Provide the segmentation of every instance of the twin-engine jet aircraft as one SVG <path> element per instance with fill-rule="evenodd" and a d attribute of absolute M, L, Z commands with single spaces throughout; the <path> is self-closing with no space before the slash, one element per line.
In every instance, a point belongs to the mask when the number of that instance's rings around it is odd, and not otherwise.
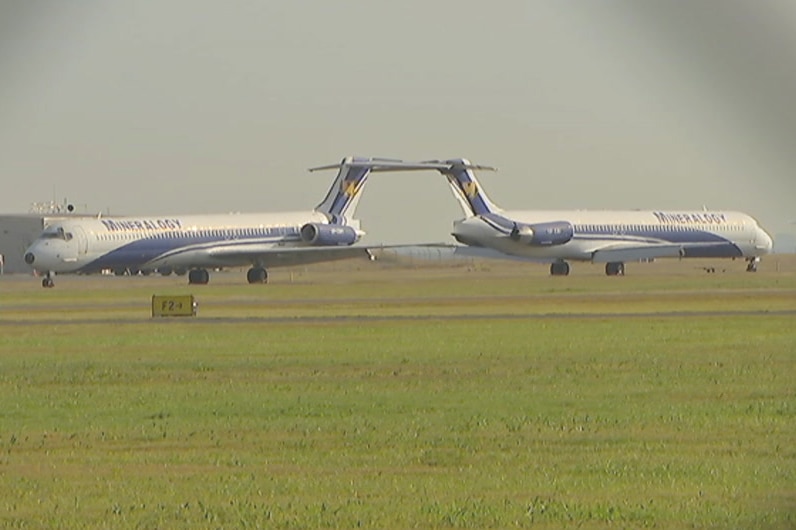
<path fill-rule="evenodd" d="M 529 211 L 504 211 L 491 202 L 473 173 L 474 169 L 495 170 L 490 167 L 472 165 L 467 159 L 453 159 L 444 161 L 404 162 L 404 170 L 434 169 L 444 174 L 466 217 L 454 222 L 453 237 L 467 246 L 491 248 L 504 254 L 550 262 L 550 275 L 568 275 L 570 271 L 569 261 L 585 261 L 605 264 L 605 273 L 610 276 L 624 275 L 626 262 L 668 257 L 745 258 L 748 262 L 747 271 L 755 271 L 761 255 L 771 253 L 772 239 L 755 219 L 744 213 L 719 211 L 643 211 L 639 210 L 611 211 L 568 210 L 562 211 L 533 210 Z"/>
<path fill-rule="evenodd" d="M 267 279 L 266 267 L 312 263 L 360 256 L 370 258 L 368 248 L 354 245 L 364 234 L 358 221 L 352 217 L 370 171 L 388 171 L 394 166 L 392 161 L 384 159 L 347 157 L 339 164 L 310 169 L 315 170 L 339 168 L 339 172 L 324 200 L 312 211 L 274 213 L 143 217 L 101 217 L 63 220 L 48 226 L 27 250 L 24 256 L 25 261 L 37 271 L 45 274 L 42 283 L 43 287 L 53 287 L 55 273 L 88 273 L 110 270 L 117 274 L 158 272 L 164 274 L 187 272 L 190 284 L 205 284 L 209 282 L 209 268 L 251 265 L 247 273 L 248 283 L 264 283 Z"/>

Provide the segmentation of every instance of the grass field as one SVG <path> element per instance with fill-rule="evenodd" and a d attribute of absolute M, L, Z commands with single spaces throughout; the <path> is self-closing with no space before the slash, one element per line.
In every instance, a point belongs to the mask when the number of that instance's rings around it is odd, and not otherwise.
<path fill-rule="evenodd" d="M 737 262 L 724 273 L 708 275 L 683 262 L 637 265 L 623 278 L 607 278 L 587 268 L 581 276 L 549 278 L 542 267 L 499 263 L 432 267 L 356 264 L 274 271 L 270 286 L 245 286 L 240 272 L 215 275 L 210 286 L 188 288 L 182 278 L 61 277 L 55 289 L 45 290 L 30 278 L 0 281 L 0 526 L 11 528 L 754 528 L 796 528 L 796 264 L 785 259 L 770 269 L 748 275 Z M 150 296 L 191 292 L 200 300 L 197 318 L 163 320 L 149 318 Z"/>

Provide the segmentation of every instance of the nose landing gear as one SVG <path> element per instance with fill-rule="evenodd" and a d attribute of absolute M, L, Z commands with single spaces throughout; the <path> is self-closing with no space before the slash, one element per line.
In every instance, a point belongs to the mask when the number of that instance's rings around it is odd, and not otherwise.
<path fill-rule="evenodd" d="M 42 287 L 45 288 L 51 288 L 55 286 L 53 277 L 54 275 L 52 272 L 48 272 L 42 280 Z"/>

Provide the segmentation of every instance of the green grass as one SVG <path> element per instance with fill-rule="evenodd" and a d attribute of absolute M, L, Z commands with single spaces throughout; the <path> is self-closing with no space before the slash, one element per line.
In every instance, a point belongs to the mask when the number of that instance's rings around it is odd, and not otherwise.
<path fill-rule="evenodd" d="M 543 265 L 497 265 L 469 267 L 419 269 L 362 267 L 353 270 L 285 271 L 275 268 L 273 285 L 253 287 L 245 284 L 241 272 L 215 275 L 210 286 L 187 286 L 184 278 L 126 278 L 58 277 L 55 290 L 42 290 L 36 280 L 1 283 L 0 320 L 99 320 L 132 319 L 147 321 L 150 315 L 150 302 L 152 294 L 194 294 L 198 298 L 200 318 L 243 318 L 355 316 L 364 315 L 403 316 L 566 314 L 579 313 L 647 313 L 697 311 L 779 311 L 796 309 L 796 264 L 795 260 L 780 272 L 748 274 L 740 270 L 733 273 L 709 275 L 697 272 L 691 264 L 672 262 L 634 265 L 636 276 L 607 278 L 587 269 L 582 276 L 550 278 Z M 599 266 L 581 265 L 593 269 Z"/>
<path fill-rule="evenodd" d="M 332 285 L 313 283 L 259 287 L 219 284 L 200 290 L 174 286 L 175 291 L 196 293 L 201 303 L 197 319 L 149 320 L 147 301 L 158 281 L 149 278 L 140 284 L 62 278 L 55 291 L 17 286 L 11 289 L 0 330 L 0 528 L 407 528 L 791 528 L 796 526 L 796 390 L 796 318 L 793 313 L 764 314 L 770 307 L 793 312 L 791 286 L 749 285 L 745 275 L 722 279 L 728 286 L 682 287 L 691 279 L 649 277 L 650 282 L 596 278 L 580 281 L 575 295 L 556 280 L 459 272 L 432 280 L 406 272 Z M 248 316 L 349 314 L 385 317 L 416 311 L 448 317 L 410 320 L 247 321 Z M 612 317 L 619 304 L 626 311 L 686 311 L 693 315 Z M 40 301 L 50 298 L 74 310 L 59 315 Z M 533 317 L 541 304 L 543 313 L 563 313 L 562 317 Z M 11 312 L 23 305 L 29 312 L 22 321 Z M 496 289 L 474 288 L 473 276 Z M 346 296 L 345 304 L 325 304 L 336 296 Z M 44 325 L 34 320 L 43 313 L 53 320 Z M 750 307 L 761 314 L 733 314 Z M 456 319 L 464 305 L 470 318 Z M 231 314 L 246 319 L 214 320 Z"/>

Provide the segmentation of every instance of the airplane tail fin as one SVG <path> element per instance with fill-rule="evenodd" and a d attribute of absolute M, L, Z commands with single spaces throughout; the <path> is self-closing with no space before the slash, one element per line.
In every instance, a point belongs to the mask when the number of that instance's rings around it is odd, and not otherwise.
<path fill-rule="evenodd" d="M 373 172 L 398 171 L 409 169 L 415 169 L 415 165 L 394 159 L 358 157 L 349 156 L 343 159 L 340 163 L 310 168 L 309 172 L 331 169 L 339 169 L 337 176 L 323 201 L 314 210 L 327 214 L 332 224 L 346 224 L 346 219 L 352 219 L 369 174 Z"/>
<path fill-rule="evenodd" d="M 440 164 L 436 169 L 445 175 L 452 190 L 459 202 L 465 214 L 469 216 L 486 214 L 495 212 L 500 210 L 489 198 L 481 187 L 473 171 L 474 169 L 495 170 L 493 167 L 473 165 L 466 159 L 453 159 L 441 162 L 435 161 L 429 162 Z"/>
<path fill-rule="evenodd" d="M 338 164 L 316 167 L 309 170 L 311 171 L 340 168 L 338 173 L 324 200 L 316 206 L 315 210 L 326 214 L 332 224 L 346 224 L 346 216 L 353 217 L 355 211 L 368 176 L 372 168 L 371 159 L 350 156 L 345 158 Z"/>

